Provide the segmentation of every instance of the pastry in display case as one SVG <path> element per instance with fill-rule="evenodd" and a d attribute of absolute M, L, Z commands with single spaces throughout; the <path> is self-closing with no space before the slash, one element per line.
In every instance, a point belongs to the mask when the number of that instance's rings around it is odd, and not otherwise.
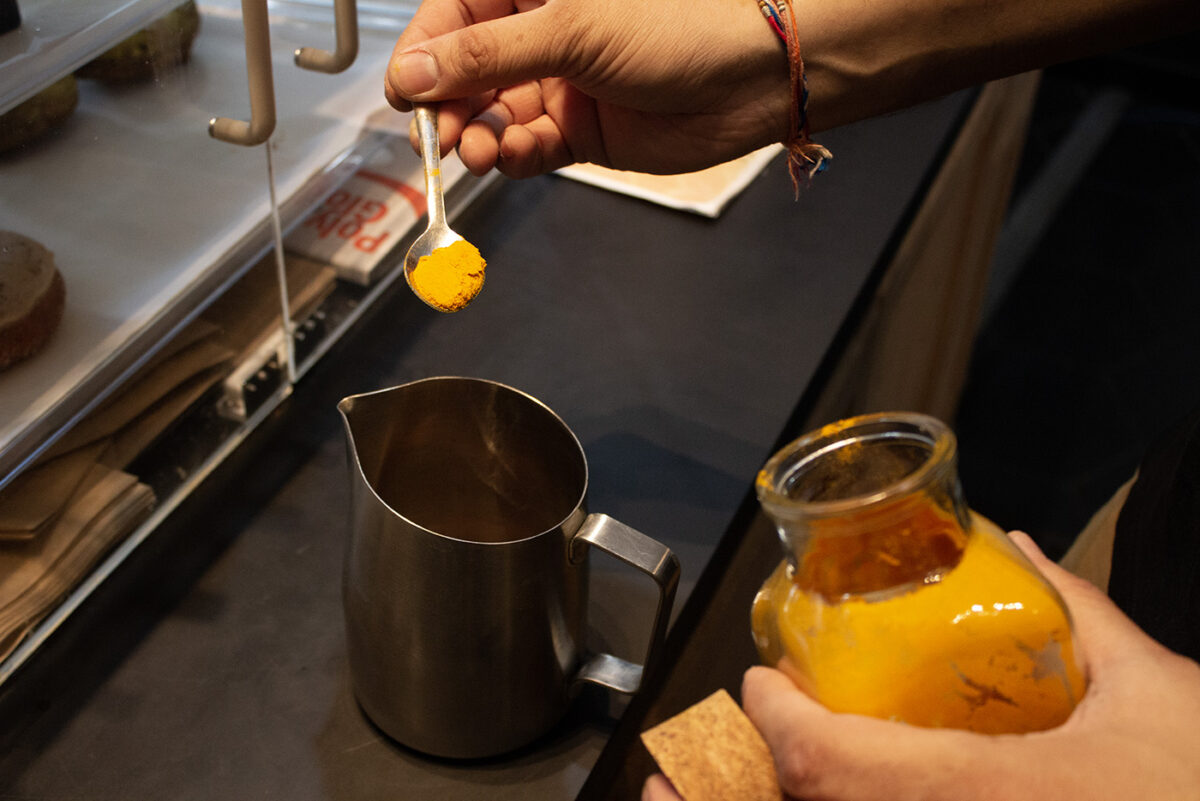
<path fill-rule="evenodd" d="M 196 4 L 189 0 L 99 55 L 76 71 L 77 77 L 110 82 L 125 82 L 151 79 L 163 71 L 187 62 L 200 27 L 200 16 Z"/>
<path fill-rule="evenodd" d="M 65 285 L 61 275 L 55 266 L 52 253 L 39 243 L 14 232 L 0 231 L 0 371 L 36 354 L 44 347 L 59 326 L 65 305 Z"/>
<path fill-rule="evenodd" d="M 0 154 L 17 150 L 39 140 L 65 123 L 72 116 L 78 102 L 78 88 L 75 76 L 69 74 L 60 78 L 31 97 L 0 115 Z"/>

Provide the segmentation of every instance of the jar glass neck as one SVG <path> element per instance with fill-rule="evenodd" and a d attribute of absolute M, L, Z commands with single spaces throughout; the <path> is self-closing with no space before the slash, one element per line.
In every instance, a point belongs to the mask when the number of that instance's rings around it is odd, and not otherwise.
<path fill-rule="evenodd" d="M 831 600 L 934 581 L 959 562 L 971 524 L 957 475 L 955 438 L 946 425 L 924 415 L 895 413 L 863 416 L 836 423 L 798 439 L 773 456 L 758 476 L 757 489 L 763 508 L 776 525 L 797 582 Z"/>

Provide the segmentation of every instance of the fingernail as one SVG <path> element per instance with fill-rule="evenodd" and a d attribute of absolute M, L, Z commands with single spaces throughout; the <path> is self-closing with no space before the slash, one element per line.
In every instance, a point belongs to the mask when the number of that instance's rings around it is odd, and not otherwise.
<path fill-rule="evenodd" d="M 400 55 L 394 63 L 392 68 L 394 88 L 403 96 L 413 97 L 431 90 L 436 86 L 438 77 L 437 63 L 429 53 L 422 51 L 414 51 Z"/>
<path fill-rule="evenodd" d="M 501 137 L 498 146 L 498 157 L 500 161 L 508 161 L 514 158 L 515 151 L 507 137 Z"/>

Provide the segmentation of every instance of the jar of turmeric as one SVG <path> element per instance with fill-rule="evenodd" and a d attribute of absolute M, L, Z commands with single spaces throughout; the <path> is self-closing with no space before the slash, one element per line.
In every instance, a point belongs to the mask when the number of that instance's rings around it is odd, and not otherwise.
<path fill-rule="evenodd" d="M 955 437 L 947 426 L 930 416 L 908 413 L 882 413 L 847 419 L 803 436 L 776 453 L 758 474 L 756 487 L 761 506 L 777 527 L 786 556 L 763 585 L 752 606 L 752 632 L 762 660 L 785 671 L 800 688 L 832 710 L 868 715 L 929 727 L 951 727 L 986 733 L 1012 733 L 1047 729 L 1066 721 L 1087 686 L 1077 661 L 1069 615 L 1058 593 L 995 525 L 967 509 L 957 473 Z"/>

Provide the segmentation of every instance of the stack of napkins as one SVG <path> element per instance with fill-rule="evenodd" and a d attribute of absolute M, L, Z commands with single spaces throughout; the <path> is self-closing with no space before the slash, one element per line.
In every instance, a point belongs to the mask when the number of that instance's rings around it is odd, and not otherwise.
<path fill-rule="evenodd" d="M 232 353 L 217 341 L 213 327 L 198 323 L 179 336 L 125 388 L 59 439 L 37 464 L 24 472 L 0 492 L 0 659 L 6 658 L 32 629 L 73 590 L 111 549 L 129 535 L 152 511 L 155 501 L 153 491 L 124 469 L 221 378 Z"/>

